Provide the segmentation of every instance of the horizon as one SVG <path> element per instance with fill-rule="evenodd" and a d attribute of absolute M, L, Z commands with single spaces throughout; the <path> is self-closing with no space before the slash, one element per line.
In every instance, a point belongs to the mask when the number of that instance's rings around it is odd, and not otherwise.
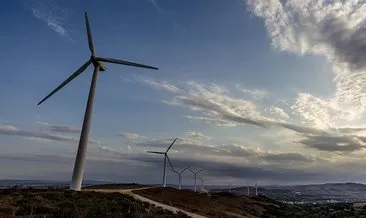
<path fill-rule="evenodd" d="M 48 178 L 71 180 L 92 71 L 92 66 L 39 107 L 37 103 L 90 58 L 84 21 L 84 11 L 88 12 L 93 38 L 98 56 L 116 58 L 158 67 L 157 71 L 107 64 L 107 70 L 99 74 L 84 174 L 84 180 L 102 180 L 161 183 L 163 159 L 160 155 L 147 154 L 147 150 L 164 151 L 174 138 L 179 138 L 168 153 L 174 168 L 181 169 L 190 166 L 206 170 L 202 175 L 216 183 L 260 184 L 337 183 L 347 180 L 357 183 L 366 183 L 365 164 L 366 150 L 366 83 L 366 36 L 366 4 L 359 0 L 343 2 L 305 0 L 301 2 L 290 0 L 285 3 L 279 0 L 238 0 L 227 2 L 216 0 L 199 2 L 192 0 L 173 3 L 166 0 L 111 1 L 108 5 L 95 1 L 86 7 L 86 2 L 43 0 L 26 1 L 15 0 L 0 9 L 0 24 L 4 27 L 0 32 L 0 64 L 7 72 L 2 74 L 0 81 L 0 97 L 3 102 L 0 113 L 0 178 L 15 178 L 43 180 Z M 166 183 L 175 183 L 178 179 L 169 172 Z M 183 178 L 183 185 L 192 179 Z"/>
<path fill-rule="evenodd" d="M 302 186 L 311 186 L 334 185 L 340 185 L 349 184 L 362 185 L 366 186 L 366 183 L 348 182 L 335 183 L 333 182 L 329 182 L 327 183 L 322 183 L 300 184 L 302 183 L 288 185 L 274 184 L 270 184 L 262 185 L 258 184 L 258 190 L 262 187 L 281 187 Z M 159 183 L 145 183 L 123 182 L 104 181 L 92 180 L 84 180 L 83 182 L 83 186 L 92 185 L 115 184 L 136 184 L 145 185 L 160 186 L 163 184 Z M 29 182 L 54 183 L 69 184 L 70 181 L 66 180 L 62 181 L 63 180 L 34 180 L 12 179 L 0 179 L 0 182 L 9 181 L 15 181 L 20 182 L 24 181 Z M 205 187 L 218 187 L 227 188 L 231 187 L 232 189 L 243 188 L 247 188 L 248 186 L 248 185 L 244 184 L 235 184 L 229 185 L 211 184 L 207 183 L 209 184 L 204 184 Z M 193 184 L 182 184 L 182 187 L 185 187 L 194 188 L 193 180 L 190 182 Z M 171 183 L 166 183 L 167 187 L 177 187 L 178 185 L 179 184 Z M 249 184 L 249 186 L 250 187 L 255 188 L 255 184 Z M 196 185 L 199 187 L 202 185 L 198 184 Z M 20 184 L 23 185 L 25 184 Z"/>

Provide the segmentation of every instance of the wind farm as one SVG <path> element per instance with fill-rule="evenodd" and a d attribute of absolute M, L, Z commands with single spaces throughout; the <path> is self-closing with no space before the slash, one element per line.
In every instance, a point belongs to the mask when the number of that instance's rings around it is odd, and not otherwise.
<path fill-rule="evenodd" d="M 362 0 L 340 1 L 303 0 L 185 1 L 174 2 L 158 0 L 137 1 L 115 0 L 107 1 L 36 0 L 32 1 L 9 1 L 0 8 L 0 62 L 3 72 L 0 77 L 0 217 L 209 217 L 353 217 L 366 217 L 366 178 L 364 173 L 366 149 L 366 35 L 366 2 Z"/>

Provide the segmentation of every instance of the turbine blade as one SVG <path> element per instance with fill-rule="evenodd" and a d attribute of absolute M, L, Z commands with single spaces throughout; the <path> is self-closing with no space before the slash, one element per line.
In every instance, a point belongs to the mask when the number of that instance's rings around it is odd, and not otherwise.
<path fill-rule="evenodd" d="M 108 58 L 96 57 L 96 60 L 99 61 L 112 63 L 124 65 L 137 67 L 151 69 L 158 70 L 158 68 L 150 66 L 137 63 L 135 63 L 127 61 L 121 60 L 110 58 Z"/>
<path fill-rule="evenodd" d="M 178 138 L 175 138 L 175 139 L 171 144 L 166 151 L 166 154 L 168 152 Z"/>
<path fill-rule="evenodd" d="M 36 105 L 40 105 L 42 103 L 58 91 L 65 86 L 70 82 L 84 71 L 86 70 L 86 69 L 92 62 L 93 61 L 89 60 L 76 71 L 64 81 L 55 89 L 43 99 Z"/>
<path fill-rule="evenodd" d="M 170 170 L 175 173 L 179 174 L 180 173 L 171 168 Z"/>
<path fill-rule="evenodd" d="M 182 173 L 186 171 L 186 170 L 190 168 L 188 167 L 184 168 L 180 173 Z"/>
<path fill-rule="evenodd" d="M 197 174 L 205 169 L 201 169 L 196 172 Z"/>
<path fill-rule="evenodd" d="M 85 12 L 85 19 L 86 23 L 87 35 L 88 40 L 89 48 L 93 56 L 94 54 L 95 56 L 95 50 L 92 37 L 90 25 L 88 17 L 87 12 Z"/>
<path fill-rule="evenodd" d="M 147 153 L 161 154 L 166 154 L 164 152 L 160 152 L 152 151 L 147 151 Z"/>
<path fill-rule="evenodd" d="M 165 154 L 166 156 L 171 169 L 174 169 L 169 157 L 167 154 Z"/>

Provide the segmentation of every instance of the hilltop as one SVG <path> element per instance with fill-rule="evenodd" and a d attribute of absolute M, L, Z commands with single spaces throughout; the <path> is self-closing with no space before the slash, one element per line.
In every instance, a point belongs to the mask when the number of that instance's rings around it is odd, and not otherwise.
<path fill-rule="evenodd" d="M 165 188 L 148 186 L 134 183 L 128 184 L 105 184 L 88 186 L 83 189 L 86 191 L 76 192 L 59 188 L 45 188 L 41 189 L 27 188 L 21 188 L 17 187 L 8 189 L 0 189 L 0 217 L 13 216 L 19 216 L 40 215 L 48 217 L 187 217 L 183 212 L 175 213 L 164 209 L 166 205 L 184 210 L 199 215 L 209 217 L 298 217 L 304 218 L 317 217 L 366 217 L 366 209 L 361 206 L 355 209 L 352 203 L 331 203 L 315 204 L 311 203 L 297 204 L 286 204 L 261 195 L 259 196 L 251 196 L 241 195 L 220 191 L 208 193 L 197 193 L 190 190 L 179 190 L 169 187 Z M 161 207 L 154 206 L 152 201 L 149 203 L 140 201 L 143 197 L 162 204 Z M 136 195 L 142 197 L 139 201 Z M 110 193 L 102 193 L 106 191 Z"/>
<path fill-rule="evenodd" d="M 355 217 L 366 217 L 366 210 L 362 208 L 355 209 L 352 204 L 348 203 L 322 204 L 315 205 L 311 204 L 294 205 L 282 203 L 264 196 L 255 196 L 237 195 L 226 192 L 220 192 L 212 193 L 208 195 L 204 193 L 200 194 L 189 190 L 179 190 L 172 188 L 154 188 L 150 189 L 138 190 L 132 192 L 159 202 L 172 206 L 178 207 L 191 212 L 209 217 L 289 217 L 293 218 L 298 217 L 304 218 L 305 217 Z"/>
<path fill-rule="evenodd" d="M 171 212 L 144 202 L 139 201 L 130 196 L 118 193 L 83 192 L 76 192 L 63 189 L 37 189 L 29 188 L 25 189 L 14 188 L 10 189 L 4 189 L 0 190 L 0 217 L 28 216 L 37 217 L 63 217 L 67 218 L 72 217 L 137 217 L 188 217 L 182 213 L 174 214 Z"/>

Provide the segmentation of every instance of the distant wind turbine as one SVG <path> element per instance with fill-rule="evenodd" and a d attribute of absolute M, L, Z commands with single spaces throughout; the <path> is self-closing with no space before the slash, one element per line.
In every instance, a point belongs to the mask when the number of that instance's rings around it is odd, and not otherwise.
<path fill-rule="evenodd" d="M 236 188 L 234 187 L 233 187 L 232 183 L 229 183 L 229 191 L 230 195 L 232 192 L 232 188 Z"/>
<path fill-rule="evenodd" d="M 172 166 L 170 160 L 168 156 L 168 152 L 173 145 L 176 141 L 179 138 L 175 138 L 175 139 L 167 149 L 165 152 L 149 151 L 146 152 L 151 153 L 164 155 L 164 159 L 163 176 L 163 187 L 166 187 L 166 165 L 167 159 L 170 165 L 171 166 Z"/>
<path fill-rule="evenodd" d="M 204 170 L 202 169 L 201 169 L 195 172 L 193 171 L 189 168 L 187 169 L 192 172 L 194 175 L 194 191 L 195 193 L 197 189 L 196 188 L 196 184 L 197 174 L 201 172 L 202 171 Z"/>
<path fill-rule="evenodd" d="M 182 173 L 183 173 L 189 168 L 187 167 L 183 169 L 184 170 L 178 171 L 174 170 L 173 166 L 171 165 L 170 164 L 171 168 L 170 170 L 175 173 L 178 174 L 179 180 L 179 184 L 178 189 L 181 190 L 181 177 Z"/>
<path fill-rule="evenodd" d="M 206 178 L 200 177 L 199 178 L 201 182 L 201 191 L 203 192 L 205 190 L 204 187 L 204 182 L 208 181 L 210 179 Z"/>
<path fill-rule="evenodd" d="M 255 188 L 255 195 L 258 196 L 257 182 L 256 181 Z"/>
<path fill-rule="evenodd" d="M 94 43 L 92 37 L 91 30 L 88 18 L 87 12 L 85 12 L 86 27 L 87 33 L 88 42 L 91 55 L 90 59 L 86 61 L 83 65 L 64 81 L 48 95 L 37 104 L 39 105 L 45 101 L 53 95 L 86 70 L 89 65 L 93 64 L 94 70 L 90 87 L 87 104 L 85 112 L 79 143 L 78 149 L 75 162 L 70 189 L 78 191 L 81 189 L 84 168 L 87 149 L 88 139 L 89 134 L 90 130 L 94 99 L 97 80 L 99 71 L 106 71 L 106 66 L 102 63 L 105 62 L 143 68 L 158 70 L 158 68 L 137 63 L 121 60 L 110 58 L 105 58 L 96 56 L 96 52 L 94 47 Z"/>

